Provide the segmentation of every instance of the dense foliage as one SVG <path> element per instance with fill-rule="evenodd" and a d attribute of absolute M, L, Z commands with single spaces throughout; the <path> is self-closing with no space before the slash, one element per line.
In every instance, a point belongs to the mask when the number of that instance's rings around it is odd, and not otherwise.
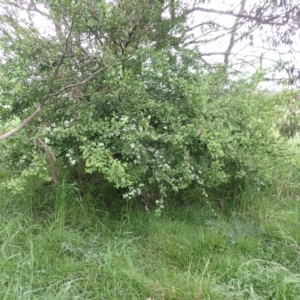
<path fill-rule="evenodd" d="M 87 3 L 74 1 L 26 1 L 18 8 L 8 3 L 1 17 L 3 21 L 1 39 L 2 56 L 0 81 L 1 91 L 1 121 L 4 132 L 17 128 L 12 137 L 1 142 L 1 168 L 14 172 L 7 186 L 15 192 L 20 192 L 29 179 L 38 182 L 58 182 L 62 177 L 63 170 L 67 170 L 70 179 L 78 181 L 84 193 L 85 178 L 91 173 L 93 178 L 112 183 L 116 189 L 120 189 L 124 198 L 140 197 L 145 200 L 154 200 L 161 207 L 166 196 L 192 186 L 205 195 L 209 189 L 224 187 L 234 181 L 253 180 L 263 183 L 270 179 L 269 158 L 280 157 L 282 149 L 276 131 L 276 122 L 284 112 L 280 109 L 289 95 L 261 92 L 256 88 L 263 76 L 261 68 L 253 75 L 244 75 L 244 79 L 237 79 L 226 65 L 209 68 L 201 62 L 198 48 L 177 46 L 187 38 L 184 28 L 186 17 L 184 5 L 171 1 L 165 9 L 162 2 L 131 0 L 122 2 L 91 1 Z M 36 28 L 34 16 L 38 11 L 54 26 L 44 34 Z M 22 7 L 28 4 L 28 18 L 22 21 Z"/>

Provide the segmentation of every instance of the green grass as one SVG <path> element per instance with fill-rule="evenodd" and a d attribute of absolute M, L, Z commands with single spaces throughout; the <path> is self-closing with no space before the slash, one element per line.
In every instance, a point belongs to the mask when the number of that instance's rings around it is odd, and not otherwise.
<path fill-rule="evenodd" d="M 140 210 L 134 212 L 126 211 L 114 214 L 103 209 L 95 209 L 92 204 L 85 203 L 77 193 L 75 186 L 64 183 L 54 191 L 28 191 L 25 197 L 12 197 L 2 190 L 0 202 L 0 299 L 8 300 L 57 299 L 141 299 L 145 300 L 180 299 L 210 299 L 214 300 L 249 299 L 300 299 L 300 202 L 294 197 L 274 197 L 270 191 L 260 192 L 249 189 L 241 197 L 239 207 L 235 209 L 230 206 L 226 214 L 213 214 L 210 207 L 194 204 L 165 209 L 159 218 Z"/>

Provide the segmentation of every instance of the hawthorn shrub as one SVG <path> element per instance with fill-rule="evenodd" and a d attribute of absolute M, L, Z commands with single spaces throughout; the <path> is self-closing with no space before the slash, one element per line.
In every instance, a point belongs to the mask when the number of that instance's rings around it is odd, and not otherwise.
<path fill-rule="evenodd" d="M 188 67 L 180 62 L 174 66 L 174 62 L 170 63 L 167 50 L 157 51 L 143 49 L 140 54 L 154 62 L 137 75 L 130 69 L 120 73 L 117 80 L 113 75 L 118 70 L 111 70 L 105 77 L 105 90 L 94 88 L 88 97 L 75 104 L 72 98 L 66 99 L 63 109 L 56 111 L 47 108 L 46 116 L 51 116 L 39 129 L 39 139 L 45 143 L 59 162 L 54 169 L 68 169 L 72 178 L 83 182 L 87 173 L 112 183 L 118 189 L 122 189 L 124 199 L 139 197 L 155 200 L 163 206 L 163 199 L 172 193 L 192 186 L 200 189 L 205 197 L 208 189 L 229 186 L 234 181 L 253 180 L 257 182 L 267 183 L 275 160 L 280 158 L 283 146 L 276 134 L 275 121 L 280 113 L 279 108 L 283 97 L 277 94 L 271 96 L 252 89 L 257 83 L 255 77 L 245 81 L 231 81 L 224 79 L 222 72 L 208 74 L 200 67 L 191 66 L 193 71 L 187 72 Z M 23 169 L 21 176 L 15 177 L 7 186 L 16 191 L 25 184 L 28 178 L 36 177 L 46 182 L 52 180 L 50 169 L 49 158 L 42 144 L 34 143 L 29 137 L 33 135 L 28 129 L 25 136 L 21 134 L 1 144 L 2 150 L 2 165 L 9 169 Z"/>
<path fill-rule="evenodd" d="M 246 179 L 265 184 L 272 179 L 274 164 L 281 159 L 284 149 L 281 140 L 276 133 L 277 123 L 283 113 L 281 108 L 286 97 L 284 93 L 265 94 L 256 88 L 262 77 L 261 71 L 238 80 L 230 71 L 229 66 L 217 66 L 209 69 L 199 61 L 200 50 L 173 46 L 185 40 L 182 24 L 186 21 L 184 13 L 174 21 L 162 18 L 160 4 L 154 5 L 130 0 L 117 7 L 112 3 L 92 1 L 83 9 L 75 3 L 68 5 L 54 2 L 47 6 L 54 25 L 60 20 L 64 26 L 57 28 L 57 37 L 45 37 L 38 32 L 8 24 L 13 27 L 16 40 L 3 33 L 1 40 L 4 58 L 1 62 L 1 115 L 3 130 L 18 124 L 36 109 L 38 102 L 42 107 L 42 112 L 21 131 L 0 143 L 1 159 L 1 168 L 12 174 L 5 186 L 13 192 L 23 192 L 28 181 L 43 184 L 48 182 L 59 183 L 63 176 L 78 182 L 83 194 L 91 178 L 95 178 L 95 184 L 113 186 L 126 199 L 140 198 L 157 203 L 159 209 L 163 207 L 164 200 L 178 191 L 193 187 L 199 190 L 205 199 L 208 190 L 229 187 L 234 182 L 241 182 Z M 140 26 L 128 36 L 125 28 Z M 135 9 L 141 13 L 136 15 L 129 14 Z M 175 11 L 181 9 L 179 4 Z"/>

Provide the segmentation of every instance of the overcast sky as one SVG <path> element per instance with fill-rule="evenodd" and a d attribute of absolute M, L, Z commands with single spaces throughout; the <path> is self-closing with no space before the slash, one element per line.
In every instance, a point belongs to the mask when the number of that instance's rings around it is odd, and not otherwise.
<path fill-rule="evenodd" d="M 291 64 L 295 64 L 296 68 L 300 68 L 300 52 L 291 54 L 290 51 L 290 46 L 281 45 L 275 50 L 277 51 L 262 49 L 264 45 L 259 34 L 261 33 L 257 30 L 253 33 L 253 40 L 254 48 L 248 44 L 251 42 L 247 39 L 237 43 L 232 50 L 233 55 L 230 56 L 231 63 L 234 63 L 241 59 L 247 59 L 250 61 L 263 55 L 262 67 L 271 69 L 275 63 L 282 59 L 282 60 L 291 61 Z M 193 13 L 191 21 L 194 25 L 208 19 L 212 19 L 225 26 L 232 26 L 235 21 L 235 17 L 226 15 L 207 13 L 198 11 Z M 201 6 L 207 8 L 227 11 L 232 9 L 235 13 L 239 12 L 241 0 L 229 0 L 223 1 L 217 0 L 213 0 L 209 3 L 200 4 L 197 6 Z M 230 37 L 230 35 L 218 40 L 218 41 L 206 44 L 207 45 L 199 44 L 200 49 L 203 53 L 212 52 L 224 52 L 228 46 Z M 224 56 L 220 55 L 215 55 L 204 58 L 211 62 L 221 62 L 224 60 Z M 296 50 L 300 50 L 299 38 L 295 37 L 293 47 Z M 253 4 L 259 2 L 256 0 L 248 0 L 246 3 L 246 8 Z M 266 35 L 272 35 L 271 28 L 265 25 Z M 287 72 L 277 73 L 277 77 L 287 77 Z M 274 83 L 266 83 L 262 86 L 275 88 Z M 249 64 L 245 70 L 254 71 L 255 67 L 251 68 Z M 199 30 L 195 29 L 194 33 L 196 37 L 200 34 Z M 191 4 L 195 1 L 192 0 L 186 0 L 186 3 Z M 294 0 L 296 4 L 299 0 Z"/>

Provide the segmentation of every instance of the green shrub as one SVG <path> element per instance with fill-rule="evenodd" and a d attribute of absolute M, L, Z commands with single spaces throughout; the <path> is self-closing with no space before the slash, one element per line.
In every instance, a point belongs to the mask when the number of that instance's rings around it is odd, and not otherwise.
<path fill-rule="evenodd" d="M 36 108 L 36 99 L 42 99 L 43 110 L 39 117 L 33 120 L 25 129 L 10 140 L 1 143 L 1 164 L 5 169 L 22 170 L 21 176 L 14 176 L 7 185 L 13 192 L 21 192 L 28 179 L 33 179 L 39 182 L 59 181 L 64 170 L 81 185 L 89 173 L 103 179 L 103 184 L 112 183 L 115 189 L 121 190 L 125 200 L 138 197 L 146 201 L 157 202 L 159 209 L 163 207 L 165 199 L 173 193 L 194 186 L 206 197 L 208 190 L 218 188 L 227 189 L 238 182 L 242 184 L 245 179 L 264 183 L 270 179 L 270 162 L 280 155 L 280 139 L 275 135 L 276 121 L 282 113 L 283 93 L 270 95 L 260 92 L 256 88 L 262 77 L 260 71 L 241 80 L 233 80 L 228 68 L 219 66 L 215 69 L 208 69 L 199 62 L 199 51 L 183 48 L 175 50 L 172 46 L 174 38 L 168 33 L 172 30 L 185 39 L 182 27 L 185 21 L 184 15 L 175 22 L 162 19 L 160 6 L 144 4 L 132 0 L 128 6 L 119 7 L 109 4 L 91 2 L 92 10 L 88 7 L 80 12 L 80 18 L 73 18 L 79 13 L 76 4 L 64 7 L 64 17 L 71 21 L 66 25 L 70 34 L 55 43 L 36 33 L 17 32 L 20 38 L 15 40 L 9 49 L 5 49 L 5 58 L 1 63 L 1 69 L 8 72 L 1 80 L 4 91 L 1 96 L 5 105 L 11 108 L 1 111 L 2 120 L 21 120 Z M 149 9 L 147 15 L 140 16 L 139 22 L 146 27 L 160 28 L 161 36 L 146 35 L 146 31 L 134 33 L 126 49 L 116 49 L 116 41 L 124 38 L 124 26 L 134 23 L 133 17 L 123 13 L 127 10 L 141 9 Z M 88 36 L 92 41 L 96 41 L 98 28 L 107 32 L 107 45 L 94 43 L 93 58 L 83 54 L 87 49 L 77 54 L 78 47 L 67 39 Z M 48 8 L 53 12 L 54 24 L 62 8 L 54 4 Z M 65 50 L 61 60 L 57 62 L 57 55 Z M 87 79 L 80 83 L 78 74 Z M 35 52 L 31 52 L 37 43 L 39 49 Z M 1 42 L 4 46 L 8 39 L 2 38 Z M 31 75 L 33 66 L 36 71 L 35 76 Z M 50 58 L 54 63 L 45 64 Z"/>

